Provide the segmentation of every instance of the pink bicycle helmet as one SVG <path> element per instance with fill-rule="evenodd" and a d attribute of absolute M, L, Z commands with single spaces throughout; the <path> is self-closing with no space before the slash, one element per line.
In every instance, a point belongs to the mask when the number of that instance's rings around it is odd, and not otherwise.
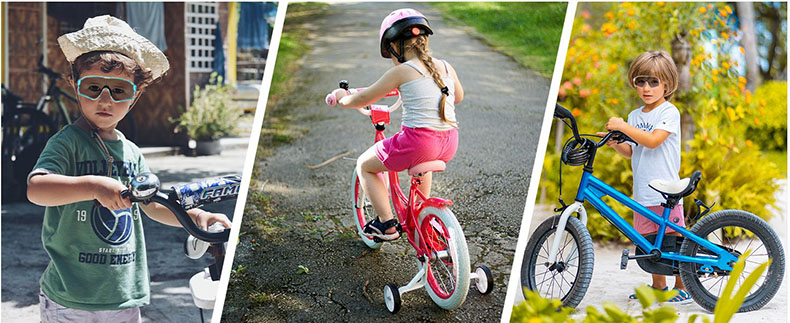
<path fill-rule="evenodd" d="M 402 64 L 405 61 L 402 56 L 397 54 L 389 43 L 400 40 L 400 53 L 403 53 L 403 42 L 402 40 L 421 35 L 432 35 L 433 33 L 426 18 L 423 14 L 416 10 L 408 8 L 396 10 L 387 15 L 381 23 L 380 32 L 380 49 L 382 57 L 387 58 L 391 58 L 393 54 Z"/>

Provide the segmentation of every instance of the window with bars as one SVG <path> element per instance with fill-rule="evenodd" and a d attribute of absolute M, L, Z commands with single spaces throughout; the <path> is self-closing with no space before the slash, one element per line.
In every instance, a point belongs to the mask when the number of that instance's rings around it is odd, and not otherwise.
<path fill-rule="evenodd" d="M 187 72 L 212 72 L 214 61 L 213 53 L 215 45 L 216 22 L 218 21 L 218 3 L 186 3 L 186 40 Z"/>

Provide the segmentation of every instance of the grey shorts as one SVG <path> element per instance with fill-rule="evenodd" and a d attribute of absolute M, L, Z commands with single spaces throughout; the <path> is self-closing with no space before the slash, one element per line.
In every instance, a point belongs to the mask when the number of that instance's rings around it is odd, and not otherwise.
<path fill-rule="evenodd" d="M 78 322 L 130 322 L 141 323 L 140 307 L 117 310 L 93 311 L 81 310 L 69 308 L 60 305 L 51 300 L 41 291 L 39 295 L 40 305 L 40 318 L 43 323 Z"/>

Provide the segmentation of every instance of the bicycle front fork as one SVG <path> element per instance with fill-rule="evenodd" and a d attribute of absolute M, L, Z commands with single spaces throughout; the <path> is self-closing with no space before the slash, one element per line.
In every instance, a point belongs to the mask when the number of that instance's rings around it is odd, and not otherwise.
<path fill-rule="evenodd" d="M 547 261 L 550 265 L 556 263 L 556 258 L 560 245 L 563 240 L 565 232 L 565 228 L 569 217 L 574 213 L 579 213 L 582 224 L 586 227 L 587 221 L 587 213 L 582 202 L 576 201 L 565 208 L 556 226 L 555 235 L 549 252 L 549 256 Z M 576 244 L 572 244 L 574 249 L 568 255 L 569 258 L 576 253 Z M 570 259 L 566 259 L 567 262 Z"/>

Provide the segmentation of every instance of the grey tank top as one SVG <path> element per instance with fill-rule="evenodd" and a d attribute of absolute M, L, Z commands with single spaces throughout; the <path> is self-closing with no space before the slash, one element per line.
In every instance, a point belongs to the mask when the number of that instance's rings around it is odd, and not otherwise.
<path fill-rule="evenodd" d="M 404 63 L 419 72 L 423 77 L 403 83 L 398 87 L 401 95 L 403 112 L 402 115 L 402 126 L 412 128 L 427 128 L 437 131 L 447 131 L 455 128 L 453 124 L 456 122 L 454 103 L 454 80 L 450 74 L 445 61 L 441 60 L 441 65 L 435 63 L 436 67 L 442 75 L 442 79 L 449 91 L 449 94 L 445 101 L 444 112 L 446 119 L 452 123 L 443 122 L 439 114 L 439 104 L 442 94 L 440 89 L 436 84 L 431 76 L 414 63 L 410 61 Z"/>

